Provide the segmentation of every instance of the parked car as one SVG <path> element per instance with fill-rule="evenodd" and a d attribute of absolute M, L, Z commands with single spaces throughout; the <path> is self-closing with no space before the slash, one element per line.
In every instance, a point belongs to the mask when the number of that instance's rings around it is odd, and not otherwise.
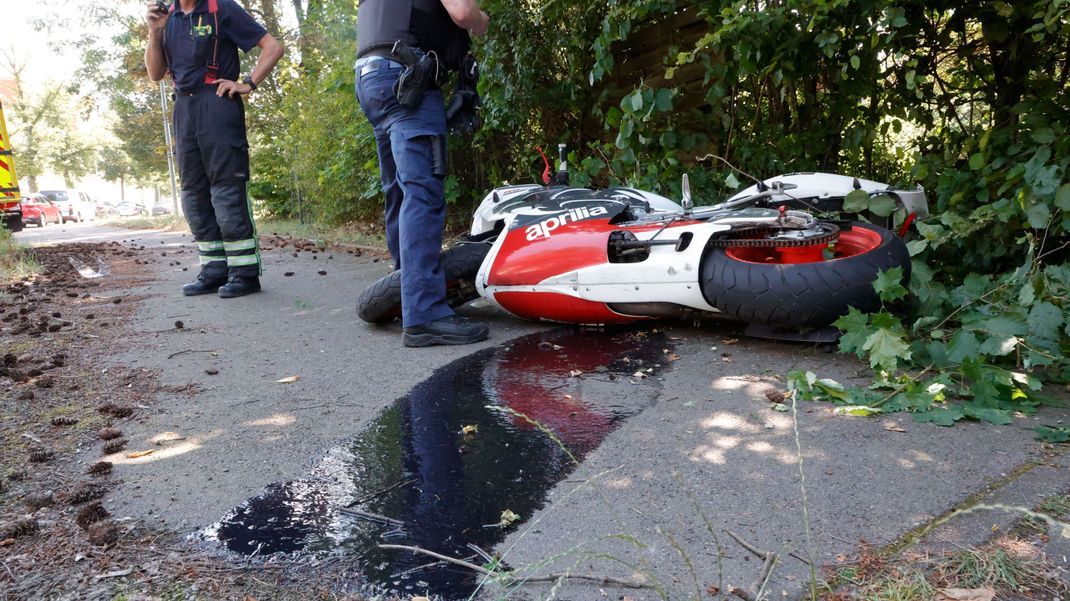
<path fill-rule="evenodd" d="M 63 221 L 60 208 L 43 194 L 35 193 L 23 197 L 22 202 L 22 220 L 24 224 L 33 224 L 39 227 L 44 227 L 50 223 L 61 224 Z"/>
<path fill-rule="evenodd" d="M 103 201 L 95 203 L 95 217 L 98 219 L 105 219 L 119 216 L 119 213 L 115 203 L 108 201 Z"/>
<path fill-rule="evenodd" d="M 157 204 L 152 207 L 151 212 L 151 216 L 156 216 L 171 215 L 172 211 L 171 208 L 164 204 Z"/>
<path fill-rule="evenodd" d="M 119 204 L 116 208 L 120 217 L 131 217 L 149 214 L 143 205 L 130 202 L 124 202 Z"/>
<path fill-rule="evenodd" d="M 85 193 L 75 189 L 54 189 L 52 190 L 43 190 L 39 192 L 54 202 L 60 209 L 63 222 L 71 221 L 80 222 L 95 218 L 95 205 L 91 198 Z"/>
<path fill-rule="evenodd" d="M 3 212 L 3 220 L 0 224 L 0 227 L 6 228 L 10 232 L 22 232 L 22 202 L 10 202 L 0 197 L 0 208 Z"/>

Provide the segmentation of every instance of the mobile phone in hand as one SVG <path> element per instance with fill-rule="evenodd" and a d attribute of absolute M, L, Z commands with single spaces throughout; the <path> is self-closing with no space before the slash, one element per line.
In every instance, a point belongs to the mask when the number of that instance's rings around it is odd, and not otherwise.
<path fill-rule="evenodd" d="M 162 0 L 156 0 L 156 5 L 155 12 L 159 13 L 162 15 L 169 13 L 169 8 L 167 4 Z"/>

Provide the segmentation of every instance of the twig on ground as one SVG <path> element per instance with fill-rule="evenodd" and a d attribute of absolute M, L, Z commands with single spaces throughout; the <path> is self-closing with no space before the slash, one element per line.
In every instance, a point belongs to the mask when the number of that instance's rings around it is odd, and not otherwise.
<path fill-rule="evenodd" d="M 496 559 L 484 550 L 477 545 L 469 542 L 466 546 L 471 550 L 476 553 L 483 558 L 485 562 L 492 563 L 496 561 Z"/>
<path fill-rule="evenodd" d="M 525 578 L 518 578 L 511 572 L 494 572 L 478 565 L 417 547 L 401 545 L 378 545 L 379 548 L 389 550 L 402 550 L 422 554 L 466 568 L 488 576 L 507 576 L 516 580 L 519 584 L 554 582 L 564 579 L 579 580 L 600 583 L 604 585 L 615 585 L 630 588 L 654 588 L 650 584 L 627 581 L 610 577 L 579 574 L 552 574 L 544 576 Z"/>
<path fill-rule="evenodd" d="M 388 487 L 378 491 L 371 493 L 365 495 L 350 503 L 344 507 L 348 509 L 372 499 L 376 498 L 395 489 L 409 485 L 417 482 L 417 479 L 412 479 L 399 481 Z"/>
<path fill-rule="evenodd" d="M 16 583 L 17 579 L 6 562 L 7 561 L 0 561 L 3 565 L 9 576 L 11 577 L 12 583 Z"/>
<path fill-rule="evenodd" d="M 217 353 L 220 351 L 214 350 L 195 350 L 191 349 L 189 350 L 185 350 L 171 354 L 168 357 L 169 360 L 184 354 L 197 353 Z"/>
<path fill-rule="evenodd" d="M 125 568 L 127 569 L 107 573 L 94 576 L 93 579 L 95 581 L 99 581 L 105 579 L 115 578 L 128 576 L 133 573 L 133 568 Z"/>
<path fill-rule="evenodd" d="M 745 601 L 760 601 L 765 585 L 777 563 L 779 558 L 777 552 L 763 552 L 737 534 L 727 529 L 723 531 L 753 554 L 764 559 L 764 565 L 756 580 L 749 589 L 743 589 L 733 586 L 728 593 Z"/>
<path fill-rule="evenodd" d="M 357 518 L 375 520 L 390 525 L 400 527 L 405 527 L 405 522 L 377 514 L 357 509 L 343 508 L 339 508 L 335 510 L 342 514 Z"/>
<path fill-rule="evenodd" d="M 28 432 L 26 432 L 21 434 L 21 437 L 31 440 L 39 444 L 43 445 L 47 444 L 43 440 L 36 436 Z"/>
<path fill-rule="evenodd" d="M 768 553 L 759 550 L 755 546 L 748 542 L 739 535 L 730 530 L 725 529 L 724 532 L 739 543 L 743 547 L 758 557 L 764 559 Z"/>

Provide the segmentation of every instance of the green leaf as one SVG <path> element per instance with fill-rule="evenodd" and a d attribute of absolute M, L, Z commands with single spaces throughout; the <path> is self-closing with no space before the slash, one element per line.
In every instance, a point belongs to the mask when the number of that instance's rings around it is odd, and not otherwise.
<path fill-rule="evenodd" d="M 859 213 L 869 209 L 870 199 L 869 194 L 862 190 L 854 190 L 844 198 L 843 209 L 846 212 Z"/>
<path fill-rule="evenodd" d="M 875 369 L 879 369 L 890 373 L 896 370 L 899 360 L 909 360 L 912 354 L 909 346 L 902 336 L 891 330 L 881 328 L 868 337 L 862 348 L 870 353 L 870 365 Z"/>
<path fill-rule="evenodd" d="M 997 356 L 1004 356 L 1012 352 L 1021 341 L 1017 336 L 1002 334 L 996 334 L 991 336 L 980 346 L 979 351 L 982 355 Z"/>
<path fill-rule="evenodd" d="M 890 302 L 904 298 L 908 295 L 908 291 L 901 283 L 903 279 L 903 270 L 900 266 L 879 273 L 873 285 L 874 288 L 883 302 Z"/>
<path fill-rule="evenodd" d="M 839 318 L 833 325 L 843 332 L 839 342 L 841 352 L 848 353 L 856 353 L 860 358 L 863 354 L 862 346 L 872 332 L 869 326 L 869 316 L 854 307 L 850 307 L 848 314 Z"/>
<path fill-rule="evenodd" d="M 1062 325 L 1064 321 L 1064 316 L 1061 310 L 1053 304 L 1046 301 L 1043 301 L 1033 306 L 1028 315 L 1027 320 L 1030 332 L 1035 335 L 1041 337 L 1055 339 L 1059 338 L 1059 329 Z"/>
<path fill-rule="evenodd" d="M 1051 215 L 1051 209 L 1045 202 L 1035 202 L 1028 206 L 1025 212 L 1030 226 L 1036 229 L 1042 229 L 1048 226 Z"/>
<path fill-rule="evenodd" d="M 986 163 L 986 159 L 983 153 L 976 153 L 970 157 L 969 161 L 969 165 L 970 169 L 976 171 L 981 169 Z"/>
<path fill-rule="evenodd" d="M 954 425 L 955 422 L 964 418 L 965 414 L 962 408 L 957 406 L 943 408 L 938 408 L 927 411 L 915 413 L 913 418 L 916 422 L 923 423 L 932 423 L 936 425 L 947 427 Z"/>
<path fill-rule="evenodd" d="M 673 93 L 672 90 L 666 88 L 662 88 L 657 90 L 655 98 L 655 105 L 658 111 L 665 112 L 671 110 L 672 106 Z"/>
<path fill-rule="evenodd" d="M 1055 139 L 1055 132 L 1050 128 L 1043 128 L 1033 131 L 1031 134 L 1032 139 L 1039 144 L 1051 144 Z"/>
<path fill-rule="evenodd" d="M 869 206 L 869 210 L 876 215 L 882 217 L 888 217 L 895 211 L 897 204 L 894 198 L 887 195 L 882 194 L 872 198 Z"/>
<path fill-rule="evenodd" d="M 967 417 L 999 425 L 1008 425 L 1014 421 L 1009 411 L 1001 409 L 986 407 L 979 407 L 967 404 L 964 408 L 964 412 Z"/>
<path fill-rule="evenodd" d="M 847 402 L 851 401 L 851 394 L 845 389 L 843 385 L 833 379 L 823 378 L 813 382 L 813 387 L 819 390 L 828 397 L 842 401 Z"/>
<path fill-rule="evenodd" d="M 851 55 L 850 62 L 851 66 L 854 70 L 858 70 L 860 67 L 860 58 L 856 55 Z"/>
<path fill-rule="evenodd" d="M 1063 443 L 1070 442 L 1070 428 L 1064 427 L 1041 426 L 1033 429 L 1037 435 L 1036 439 L 1043 442 L 1054 443 Z"/>
<path fill-rule="evenodd" d="M 1018 300 L 1019 304 L 1025 307 L 1030 307 L 1036 302 L 1036 287 L 1033 281 L 1028 281 L 1021 289 L 1019 293 Z"/>
<path fill-rule="evenodd" d="M 948 359 L 955 363 L 959 363 L 968 358 L 976 358 L 979 352 L 980 345 L 974 333 L 964 329 L 960 329 L 951 338 L 948 345 Z"/>
<path fill-rule="evenodd" d="M 929 242 L 923 239 L 918 239 L 909 241 L 907 244 L 908 251 L 911 257 L 917 256 L 923 252 L 928 248 Z"/>
<path fill-rule="evenodd" d="M 1011 314 L 994 317 L 982 320 L 979 325 L 992 334 L 997 334 L 1018 336 L 1025 335 L 1028 330 L 1028 325 L 1025 319 L 1019 316 L 1025 313 L 1019 309 Z"/>
<path fill-rule="evenodd" d="M 866 417 L 879 414 L 883 412 L 881 408 L 862 405 L 852 405 L 850 406 L 837 407 L 833 410 L 833 414 L 840 415 L 859 416 Z"/>
<path fill-rule="evenodd" d="M 740 182 L 733 173 L 729 173 L 725 178 L 725 183 L 728 188 L 733 190 L 739 188 Z"/>
<path fill-rule="evenodd" d="M 1056 207 L 1063 211 L 1070 211 L 1070 184 L 1063 184 L 1058 190 L 1055 195 L 1055 203 Z"/>

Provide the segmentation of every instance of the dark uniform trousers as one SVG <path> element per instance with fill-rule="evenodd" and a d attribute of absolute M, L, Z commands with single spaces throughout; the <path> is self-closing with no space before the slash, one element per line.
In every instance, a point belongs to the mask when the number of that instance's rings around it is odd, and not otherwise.
<path fill-rule="evenodd" d="M 385 201 L 386 242 L 397 267 L 401 270 L 402 318 L 404 327 L 421 326 L 454 314 L 445 299 L 445 276 L 440 260 L 446 214 L 444 177 L 434 174 L 434 144 L 446 136 L 447 128 L 443 95 L 437 88 L 426 92 L 419 106 L 414 109 L 405 108 L 397 101 L 393 88 L 402 73 L 402 66 L 394 61 L 375 58 L 359 60 L 357 64 L 357 97 L 363 111 L 374 129 Z"/>
<path fill-rule="evenodd" d="M 183 210 L 198 246 L 202 275 L 212 279 L 224 279 L 229 275 L 258 277 L 262 273 L 258 241 L 247 191 L 249 175 L 249 157 L 243 101 L 239 98 L 217 97 L 215 86 L 204 86 L 192 92 L 177 92 L 174 113 L 178 165 L 181 177 Z"/>

